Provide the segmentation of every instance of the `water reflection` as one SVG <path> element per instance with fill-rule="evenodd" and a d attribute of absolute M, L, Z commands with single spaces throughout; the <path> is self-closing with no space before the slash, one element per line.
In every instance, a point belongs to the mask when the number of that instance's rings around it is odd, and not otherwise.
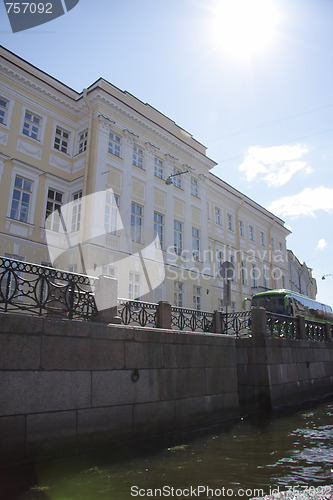
<path fill-rule="evenodd" d="M 69 464 L 51 464 L 38 468 L 38 483 L 35 487 L 19 497 L 20 500 L 35 500 L 39 499 L 58 500 L 127 500 L 133 498 L 163 498 L 163 496 L 153 496 L 150 491 L 167 487 L 182 490 L 205 485 L 213 490 L 225 488 L 236 492 L 240 488 L 247 490 L 263 489 L 265 493 L 278 487 L 282 490 L 289 486 L 312 486 L 332 484 L 333 455 L 332 450 L 333 426 L 333 402 L 327 402 L 309 410 L 291 411 L 268 417 L 258 416 L 254 418 L 240 419 L 222 430 L 197 434 L 153 452 L 147 450 L 129 450 L 129 456 L 122 450 L 122 457 L 117 449 L 102 461 L 95 458 L 95 464 L 78 460 Z M 212 494 L 200 494 L 201 499 L 213 498 Z M 235 498 L 248 498 L 255 495 L 244 495 Z M 178 499 L 186 497 L 177 495 Z"/>

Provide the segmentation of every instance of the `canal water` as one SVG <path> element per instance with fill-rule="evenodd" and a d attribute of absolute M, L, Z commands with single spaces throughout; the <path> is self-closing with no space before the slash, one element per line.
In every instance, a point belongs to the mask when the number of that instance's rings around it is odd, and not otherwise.
<path fill-rule="evenodd" d="M 148 442 L 111 450 L 108 456 L 76 459 L 72 461 L 44 464 L 35 471 L 34 482 L 26 486 L 25 492 L 19 494 L 16 498 L 22 500 L 120 500 L 160 498 L 199 498 L 203 499 L 226 498 L 241 498 L 245 499 L 288 490 L 300 493 L 307 489 L 313 498 L 333 498 L 333 490 L 329 489 L 333 482 L 333 399 L 320 403 L 308 405 L 298 409 L 292 408 L 277 412 L 238 419 L 224 424 L 220 428 L 208 429 L 162 443 Z"/>

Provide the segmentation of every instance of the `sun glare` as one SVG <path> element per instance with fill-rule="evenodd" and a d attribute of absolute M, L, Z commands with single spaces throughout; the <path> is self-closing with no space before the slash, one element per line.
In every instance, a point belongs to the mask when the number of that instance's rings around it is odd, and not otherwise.
<path fill-rule="evenodd" d="M 275 4 L 273 0 L 217 0 L 216 7 L 214 10 L 214 28 L 213 30 L 214 42 L 219 48 L 233 56 L 242 57 L 248 57 L 261 52 L 267 51 L 271 44 L 275 35 L 278 22 L 278 12 Z"/>

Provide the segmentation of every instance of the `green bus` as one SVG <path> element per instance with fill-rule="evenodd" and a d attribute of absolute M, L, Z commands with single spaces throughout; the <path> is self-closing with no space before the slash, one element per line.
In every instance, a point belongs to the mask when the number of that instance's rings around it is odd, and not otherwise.
<path fill-rule="evenodd" d="M 296 292 L 284 289 L 276 289 L 258 293 L 252 296 L 251 301 L 251 307 L 263 307 L 268 311 L 277 314 L 296 317 L 295 316 L 299 315 L 303 316 L 307 319 L 315 321 L 329 322 L 333 324 L 333 314 L 332 307 L 316 301 L 306 296 Z"/>

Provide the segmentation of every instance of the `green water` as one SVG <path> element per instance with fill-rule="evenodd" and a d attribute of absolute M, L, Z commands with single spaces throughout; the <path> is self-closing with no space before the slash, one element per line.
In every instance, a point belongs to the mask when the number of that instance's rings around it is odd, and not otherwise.
<path fill-rule="evenodd" d="M 84 458 L 71 461 L 40 466 L 35 471 L 33 487 L 27 485 L 25 493 L 15 497 L 24 500 L 121 500 L 159 498 L 248 498 L 277 489 L 282 491 L 292 487 L 300 492 L 306 487 L 316 488 L 320 492 L 333 483 L 333 401 L 323 403 L 296 410 L 292 409 L 277 413 L 236 420 L 221 427 L 180 437 L 172 443 L 146 443 L 136 447 L 110 450 L 108 456 L 92 459 Z"/>

